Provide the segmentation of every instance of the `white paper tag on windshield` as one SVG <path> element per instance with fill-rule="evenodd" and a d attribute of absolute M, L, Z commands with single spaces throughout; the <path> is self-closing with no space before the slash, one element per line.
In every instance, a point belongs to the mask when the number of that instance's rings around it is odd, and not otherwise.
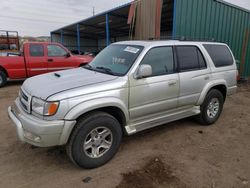
<path fill-rule="evenodd" d="M 128 47 L 125 48 L 124 51 L 136 54 L 140 49 L 128 46 Z"/>

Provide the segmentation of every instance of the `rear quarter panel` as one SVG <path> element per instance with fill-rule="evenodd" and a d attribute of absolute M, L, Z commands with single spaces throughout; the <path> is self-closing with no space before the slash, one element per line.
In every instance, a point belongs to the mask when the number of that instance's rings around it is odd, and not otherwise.
<path fill-rule="evenodd" d="M 205 51 L 207 57 L 211 68 L 212 75 L 212 79 L 215 80 L 221 79 L 225 80 L 225 81 L 227 88 L 234 87 L 238 86 L 237 85 L 237 80 L 238 72 L 237 68 L 236 61 L 233 54 L 231 50 L 226 44 L 221 44 L 224 45 L 227 47 L 231 54 L 233 59 L 233 64 L 228 66 L 216 67 L 214 64 L 212 59 L 206 50 Z"/>
<path fill-rule="evenodd" d="M 200 96 L 200 98 L 198 102 L 198 105 L 202 104 L 203 101 L 209 90 L 213 87 L 219 85 L 225 85 L 227 89 L 227 94 L 231 94 L 235 93 L 237 86 L 237 78 L 238 72 L 235 59 L 233 54 L 229 47 L 225 44 L 222 45 L 224 45 L 228 48 L 233 58 L 233 64 L 228 66 L 216 67 L 214 64 L 212 59 L 209 54 L 203 46 L 201 44 L 201 48 L 203 48 L 203 53 L 206 57 L 207 59 L 207 63 L 209 66 L 211 70 L 211 78 L 209 82 L 206 86 L 204 86 L 203 90 Z"/>

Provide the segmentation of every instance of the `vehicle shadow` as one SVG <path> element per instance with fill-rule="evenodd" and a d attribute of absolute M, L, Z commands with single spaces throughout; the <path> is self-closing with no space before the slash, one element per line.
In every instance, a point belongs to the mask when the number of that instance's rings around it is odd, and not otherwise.
<path fill-rule="evenodd" d="M 23 84 L 24 80 L 10 80 L 12 81 L 8 81 L 6 85 L 4 86 L 5 88 L 8 87 L 15 86 L 19 86 Z"/>

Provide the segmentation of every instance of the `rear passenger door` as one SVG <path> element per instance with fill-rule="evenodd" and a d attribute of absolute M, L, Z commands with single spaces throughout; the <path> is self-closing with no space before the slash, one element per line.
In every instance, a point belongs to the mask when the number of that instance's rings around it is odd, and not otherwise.
<path fill-rule="evenodd" d="M 178 102 L 178 106 L 188 106 L 195 105 L 198 101 L 200 94 L 202 91 L 205 85 L 209 82 L 210 78 L 210 70 L 207 65 L 204 57 L 201 51 L 198 46 L 176 46 L 175 49 L 176 49 L 176 53 L 178 64 L 179 75 L 180 83 L 180 89 Z"/>
<path fill-rule="evenodd" d="M 69 57 L 67 57 L 67 53 L 66 49 L 65 49 L 60 46 L 56 44 L 49 44 L 48 46 L 47 44 L 47 48 L 48 64 L 48 72 L 58 71 L 61 70 L 68 69 L 76 67 L 76 62 L 72 61 L 73 60 Z"/>
<path fill-rule="evenodd" d="M 29 49 L 26 54 L 25 59 L 27 68 L 27 72 L 29 77 L 41 74 L 48 72 L 47 71 L 48 64 L 47 59 L 45 55 L 45 51 L 44 46 L 43 44 L 29 44 Z M 28 56 L 27 54 L 28 52 Z"/>

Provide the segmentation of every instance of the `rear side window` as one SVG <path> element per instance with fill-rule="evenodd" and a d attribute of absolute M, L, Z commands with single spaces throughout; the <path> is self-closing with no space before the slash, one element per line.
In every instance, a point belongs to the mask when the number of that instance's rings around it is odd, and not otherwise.
<path fill-rule="evenodd" d="M 203 56 L 198 48 L 194 46 L 177 46 L 176 48 L 177 52 L 177 56 L 179 65 L 179 68 L 180 72 L 192 71 L 194 70 L 205 69 L 206 67 L 206 63 Z"/>
<path fill-rule="evenodd" d="M 44 56 L 44 49 L 43 45 L 39 44 L 30 44 L 30 49 L 29 47 L 30 55 L 30 56 L 35 57 L 40 57 Z"/>
<path fill-rule="evenodd" d="M 214 63 L 215 67 L 229 66 L 233 64 L 233 58 L 227 46 L 223 45 L 205 44 L 203 45 L 209 54 Z"/>
<path fill-rule="evenodd" d="M 197 48 L 197 53 L 200 66 L 200 69 L 206 69 L 207 68 L 206 63 L 203 56 L 199 50 Z"/>

